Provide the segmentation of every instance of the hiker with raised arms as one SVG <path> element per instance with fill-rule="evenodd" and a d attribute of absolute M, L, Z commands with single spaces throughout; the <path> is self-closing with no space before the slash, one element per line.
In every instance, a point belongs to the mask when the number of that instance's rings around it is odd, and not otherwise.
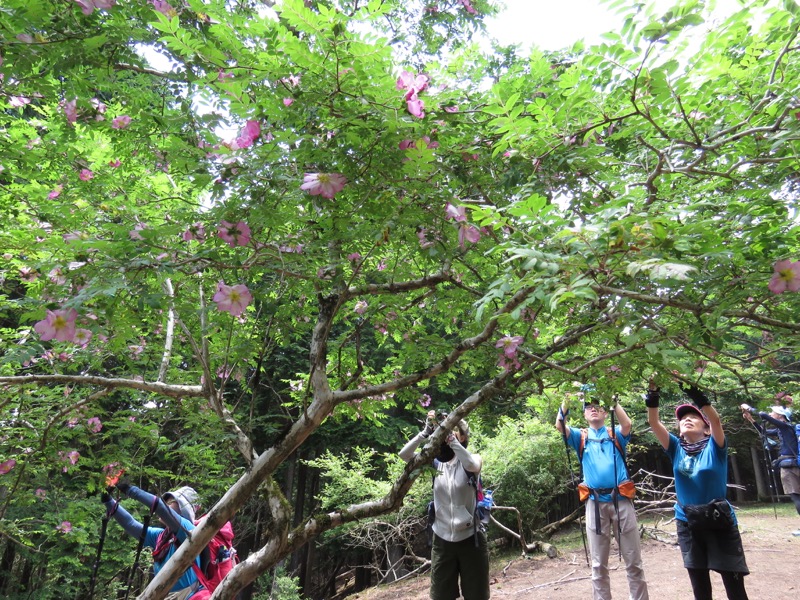
<path fill-rule="evenodd" d="M 674 411 L 678 424 L 679 436 L 670 433 L 659 418 L 660 391 L 651 378 L 645 402 L 652 431 L 672 461 L 677 501 L 674 508 L 678 539 L 684 565 L 688 572 L 695 600 L 712 600 L 711 569 L 720 573 L 729 600 L 748 600 L 743 577 L 749 573 L 746 562 L 735 513 L 726 498 L 727 487 L 728 445 L 720 417 L 704 392 L 694 385 L 681 388 L 694 404 L 680 404 Z"/>
<path fill-rule="evenodd" d="M 470 483 L 470 473 L 477 477 L 482 469 L 482 460 L 479 455 L 470 453 L 467 449 L 470 432 L 466 421 L 460 420 L 455 431 L 449 433 L 439 449 L 433 465 L 437 472 L 433 479 L 433 499 L 435 512 L 431 558 L 431 575 L 430 596 L 432 600 L 454 600 L 462 595 L 465 600 L 486 600 L 490 597 L 489 584 L 489 560 L 486 536 L 477 522 L 476 508 L 477 500 L 475 489 Z M 431 410 L 427 416 L 425 427 L 400 450 L 399 455 L 405 462 L 412 458 L 416 450 L 435 430 L 437 425 L 436 412 Z"/>
<path fill-rule="evenodd" d="M 157 574 L 175 552 L 179 544 L 187 539 L 187 534 L 194 529 L 194 504 L 198 494 L 190 487 L 183 487 L 165 494 L 160 498 L 141 489 L 124 480 L 116 484 L 116 489 L 122 494 L 143 504 L 151 513 L 156 515 L 163 526 L 159 527 L 148 526 L 138 521 L 107 491 L 101 495 L 101 500 L 108 512 L 122 527 L 127 534 L 140 541 L 140 547 L 148 547 L 153 549 L 153 567 Z M 205 600 L 210 597 L 210 592 L 201 586 L 193 567 L 186 570 L 167 595 L 167 600 Z M 198 556 L 195 564 L 200 565 Z"/>
<path fill-rule="evenodd" d="M 566 443 L 577 452 L 584 478 L 578 487 L 581 500 L 586 502 L 586 528 L 591 558 L 593 600 L 608 600 L 612 599 L 608 565 L 612 536 L 616 537 L 620 553 L 625 563 L 631 600 L 649 600 L 649 594 L 642 563 L 639 530 L 633 500 L 634 486 L 628 475 L 625 460 L 625 448 L 630 440 L 632 421 L 614 396 L 612 408 L 612 427 L 605 426 L 608 412 L 593 394 L 594 387 L 588 383 L 580 387 L 584 395 L 583 416 L 590 427 L 583 429 L 569 426 L 566 421 L 569 414 L 569 395 L 563 402 L 558 412 L 555 427 L 564 437 Z M 614 427 L 614 417 L 619 424 Z"/>
<path fill-rule="evenodd" d="M 781 443 L 779 456 L 774 466 L 780 469 L 781 482 L 784 492 L 789 495 L 795 506 L 796 510 L 800 515 L 800 460 L 798 460 L 799 443 L 798 436 L 795 426 L 790 421 L 792 413 L 790 409 L 778 405 L 770 407 L 770 412 L 760 412 L 746 404 L 741 404 L 740 408 L 743 412 L 743 417 L 756 427 L 759 433 L 769 435 L 777 433 Z M 753 415 L 759 416 L 761 420 L 771 425 L 773 429 L 766 429 L 761 425 L 755 422 Z M 800 536 L 800 528 L 792 532 L 792 536 Z"/>

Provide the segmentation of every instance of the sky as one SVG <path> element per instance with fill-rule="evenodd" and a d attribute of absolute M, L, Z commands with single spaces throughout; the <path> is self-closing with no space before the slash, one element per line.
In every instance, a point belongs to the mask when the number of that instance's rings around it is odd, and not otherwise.
<path fill-rule="evenodd" d="M 504 44 L 521 44 L 525 50 L 534 45 L 543 50 L 559 50 L 570 46 L 579 39 L 583 39 L 590 45 L 601 41 L 600 35 L 609 31 L 618 31 L 622 24 L 622 18 L 599 0 L 498 0 L 506 5 L 506 10 L 496 17 L 486 21 L 489 35 Z M 716 14 L 732 13 L 737 6 L 737 0 L 716 0 Z M 648 0 L 649 3 L 666 9 L 675 4 L 678 0 Z"/>

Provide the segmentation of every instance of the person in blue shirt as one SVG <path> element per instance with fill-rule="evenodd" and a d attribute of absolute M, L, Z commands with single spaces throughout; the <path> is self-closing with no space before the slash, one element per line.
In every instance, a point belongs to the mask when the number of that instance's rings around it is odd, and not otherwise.
<path fill-rule="evenodd" d="M 569 408 L 563 402 L 554 425 L 564 437 L 567 444 L 577 452 L 582 465 L 584 480 L 581 485 L 588 497 L 586 501 L 586 526 L 592 565 L 593 600 L 611 600 L 610 579 L 608 565 L 612 536 L 616 537 L 620 552 L 625 562 L 631 600 L 649 600 L 649 594 L 642 563 L 639 531 L 635 508 L 632 501 L 633 485 L 628 475 L 623 451 L 630 439 L 632 423 L 624 409 L 615 401 L 612 409 L 618 424 L 610 434 L 605 424 L 609 412 L 594 398 L 587 398 L 584 404 L 584 417 L 589 427 L 583 430 L 566 425 Z"/>
<path fill-rule="evenodd" d="M 777 434 L 780 440 L 780 453 L 775 466 L 780 469 L 781 482 L 784 492 L 790 496 L 799 515 L 800 513 L 800 463 L 798 463 L 798 440 L 795 427 L 790 421 L 792 413 L 789 409 L 781 406 L 772 406 L 769 413 L 765 412 L 759 412 L 747 404 L 742 404 L 743 417 L 756 427 L 762 435 L 772 435 Z M 772 428 L 766 429 L 754 421 L 753 414 L 760 416 L 761 420 L 769 424 Z M 792 532 L 793 536 L 800 536 L 800 529 Z"/>
<path fill-rule="evenodd" d="M 654 434 L 672 461 L 677 502 L 674 507 L 678 540 L 685 568 L 687 569 L 695 600 L 712 600 L 711 569 L 720 573 L 729 600 L 748 600 L 743 577 L 748 574 L 741 538 L 733 510 L 730 506 L 731 524 L 723 530 L 689 526 L 684 508 L 690 505 L 708 504 L 717 499 L 725 499 L 727 490 L 727 462 L 728 448 L 725 433 L 718 413 L 710 403 L 705 393 L 695 386 L 682 389 L 695 404 L 680 404 L 675 411 L 680 436 L 670 433 L 659 418 L 659 391 L 652 381 L 645 401 L 648 412 L 648 421 Z"/>
<path fill-rule="evenodd" d="M 127 534 L 138 540 L 144 532 L 144 547 L 153 548 L 153 562 L 154 572 L 158 573 L 175 552 L 180 543 L 186 539 L 188 533 L 194 529 L 194 511 L 193 504 L 197 497 L 196 491 L 189 487 L 183 487 L 165 494 L 160 498 L 124 481 L 115 486 L 122 494 L 143 504 L 157 516 L 162 526 L 148 526 L 145 532 L 143 524 L 138 521 L 106 491 L 101 496 L 101 500 L 112 517 L 119 523 Z M 167 595 L 167 600 L 205 600 L 211 595 L 202 587 L 192 567 L 186 570 Z M 196 563 L 200 565 L 198 556 Z"/>

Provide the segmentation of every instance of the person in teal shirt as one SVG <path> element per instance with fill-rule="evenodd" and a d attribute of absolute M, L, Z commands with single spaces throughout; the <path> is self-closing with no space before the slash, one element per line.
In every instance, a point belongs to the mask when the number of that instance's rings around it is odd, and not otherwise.
<path fill-rule="evenodd" d="M 725 499 L 727 490 L 727 463 L 728 447 L 723 427 L 718 413 L 710 403 L 705 393 L 693 385 L 683 390 L 695 404 L 682 404 L 676 408 L 675 413 L 678 422 L 679 436 L 670 433 L 661 421 L 659 415 L 659 391 L 652 381 L 645 401 L 648 412 L 648 420 L 654 434 L 672 461 L 677 501 L 675 508 L 676 528 L 684 565 L 688 572 L 695 600 L 712 600 L 711 569 L 720 573 L 729 600 L 749 600 L 744 585 L 744 576 L 749 574 L 734 510 L 730 507 L 732 521 L 729 526 L 719 529 L 689 525 L 685 508 L 690 505 L 704 505 L 718 499 Z"/>

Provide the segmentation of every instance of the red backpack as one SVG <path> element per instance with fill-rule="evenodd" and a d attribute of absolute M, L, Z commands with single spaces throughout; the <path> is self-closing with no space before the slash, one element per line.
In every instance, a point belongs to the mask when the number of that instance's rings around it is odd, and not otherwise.
<path fill-rule="evenodd" d="M 212 593 L 223 579 L 233 568 L 239 562 L 237 553 L 233 545 L 234 534 L 231 522 L 227 521 L 223 526 L 213 537 L 201 554 L 201 563 L 199 567 L 196 562 L 191 563 L 197 577 L 203 586 Z M 196 520 L 195 525 L 199 524 L 201 520 Z"/>

